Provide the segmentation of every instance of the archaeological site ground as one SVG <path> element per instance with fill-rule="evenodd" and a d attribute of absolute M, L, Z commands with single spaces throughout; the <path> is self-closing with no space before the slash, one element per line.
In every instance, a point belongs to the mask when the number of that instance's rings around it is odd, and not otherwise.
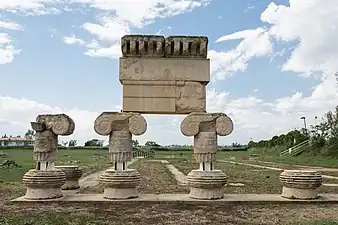
<path fill-rule="evenodd" d="M 90 148 L 58 149 L 58 136 L 71 136 L 77 127 L 72 118 L 65 114 L 40 114 L 30 125 L 35 132 L 34 149 L 2 149 L 0 156 L 4 161 L 0 168 L 0 224 L 30 225 L 47 224 L 89 224 L 93 225 L 106 224 L 272 224 L 308 224 L 313 225 L 338 224 L 338 166 L 333 159 L 305 158 L 301 156 L 294 158 L 281 155 L 252 154 L 250 150 L 242 151 L 218 151 L 218 140 L 231 135 L 236 126 L 226 112 L 206 112 L 206 87 L 210 79 L 210 62 L 207 58 L 208 37 L 178 36 L 165 37 L 158 36 L 129 35 L 122 37 L 119 80 L 123 86 L 123 106 L 121 112 L 102 112 L 93 123 L 93 129 L 98 134 L 109 140 L 108 150 Z M 147 122 L 142 114 L 176 114 L 185 115 L 178 131 L 192 139 L 193 151 L 167 150 L 157 151 L 149 149 L 134 150 L 132 144 L 133 136 L 139 136 L 147 132 Z"/>

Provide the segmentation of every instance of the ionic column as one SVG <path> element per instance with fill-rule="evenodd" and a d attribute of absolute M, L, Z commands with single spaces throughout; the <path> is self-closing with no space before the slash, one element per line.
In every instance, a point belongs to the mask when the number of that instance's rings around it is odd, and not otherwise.
<path fill-rule="evenodd" d="M 121 199 L 134 198 L 138 197 L 137 189 L 136 188 L 140 180 L 140 174 L 134 169 L 127 169 L 127 162 L 132 160 L 132 134 L 137 135 L 142 135 L 147 130 L 147 124 L 145 119 L 140 114 L 134 113 L 103 112 L 95 121 L 94 128 L 97 134 L 109 136 L 109 151 L 110 157 L 113 167 L 106 170 L 100 177 L 100 181 L 104 187 L 104 198 L 111 199 Z"/>
<path fill-rule="evenodd" d="M 66 177 L 65 173 L 61 170 L 55 168 L 55 162 L 57 154 L 58 139 L 58 135 L 66 136 L 72 134 L 75 128 L 75 123 L 70 117 L 64 114 L 54 114 L 50 115 L 40 115 L 36 118 L 36 122 L 31 122 L 32 129 L 36 131 L 34 150 L 34 159 L 36 162 L 36 168 L 28 171 L 23 178 L 23 184 L 25 184 L 27 188 L 25 199 L 49 199 L 62 197 L 61 186 L 65 183 Z"/>
<path fill-rule="evenodd" d="M 217 135 L 226 136 L 230 134 L 233 130 L 233 122 L 225 113 L 191 113 L 181 122 L 181 132 L 186 136 L 194 136 L 194 154 L 196 162 L 199 163 L 199 170 L 192 170 L 187 176 L 188 183 L 190 187 L 189 197 L 199 199 L 218 199 L 223 198 L 223 194 L 222 187 L 226 184 L 227 176 L 220 170 L 215 170 L 216 153 L 218 144 L 217 143 Z"/>

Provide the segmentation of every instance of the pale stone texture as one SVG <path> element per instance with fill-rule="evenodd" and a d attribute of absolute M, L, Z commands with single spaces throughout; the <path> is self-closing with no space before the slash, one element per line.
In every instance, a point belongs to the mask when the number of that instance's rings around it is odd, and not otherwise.
<path fill-rule="evenodd" d="M 25 199 L 36 199 L 34 200 L 42 199 L 49 199 L 58 198 L 63 196 L 61 189 L 61 187 L 65 182 L 66 178 L 65 173 L 61 170 L 48 170 L 50 171 L 42 170 L 38 170 L 32 169 L 25 174 L 23 178 L 23 183 L 27 188 Z"/>
<path fill-rule="evenodd" d="M 233 122 L 225 113 L 200 113 L 196 112 L 188 115 L 181 123 L 181 132 L 186 136 L 194 136 L 194 153 L 196 161 L 200 164 L 199 170 L 192 170 L 187 176 L 187 180 L 190 187 L 190 192 L 189 196 L 192 198 L 201 199 L 218 199 L 223 198 L 222 188 L 226 183 L 227 177 L 222 171 L 214 169 L 216 159 L 215 155 L 217 150 L 217 135 L 226 136 L 230 134 L 233 130 Z"/>
<path fill-rule="evenodd" d="M 46 199 L 63 197 L 62 196 L 61 186 L 66 182 L 66 176 L 63 171 L 55 168 L 55 163 L 57 151 L 58 135 L 69 135 L 73 133 L 75 128 L 75 123 L 70 117 L 64 114 L 50 114 L 46 115 L 38 115 L 35 122 L 31 122 L 32 129 L 36 131 L 34 150 L 34 159 L 36 162 L 36 168 L 27 172 L 23 178 L 23 182 L 27 188 L 25 198 L 30 199 Z"/>
<path fill-rule="evenodd" d="M 200 82 L 206 85 L 210 80 L 210 59 L 195 59 L 185 58 L 181 59 L 175 58 L 126 58 L 120 57 L 120 73 L 119 78 L 121 83 L 124 84 L 124 81 L 191 81 Z"/>
<path fill-rule="evenodd" d="M 56 169 L 60 169 L 64 172 L 66 176 L 66 180 L 64 185 L 61 188 L 64 190 L 69 190 L 76 189 L 80 188 L 79 181 L 79 180 L 81 177 L 83 172 L 82 171 L 78 166 L 74 165 L 63 165 L 59 166 L 55 166 Z"/>
<path fill-rule="evenodd" d="M 123 110 L 126 112 L 148 112 L 160 114 L 164 113 L 167 114 L 185 114 L 192 111 L 205 112 L 206 108 L 206 91 L 205 86 L 198 82 L 182 82 L 174 81 L 170 82 L 160 81 L 126 81 L 123 87 Z"/>
<path fill-rule="evenodd" d="M 103 184 L 104 188 L 104 195 L 103 193 L 104 198 L 111 199 L 122 199 L 137 198 L 138 196 L 137 188 L 136 188 L 140 181 L 140 175 L 135 169 L 117 170 L 111 169 L 107 169 L 100 177 L 100 183 Z"/>
<path fill-rule="evenodd" d="M 322 185 L 323 179 L 321 173 L 317 171 L 294 170 L 286 170 L 281 173 L 279 178 L 283 186 L 282 197 L 293 199 L 315 199 L 319 197 L 317 189 Z"/>
<path fill-rule="evenodd" d="M 163 36 L 150 35 L 126 35 L 122 37 L 121 41 L 121 45 L 122 55 L 125 57 L 137 56 L 148 57 L 163 57 L 165 53 L 164 51 L 165 39 Z"/>
<path fill-rule="evenodd" d="M 171 36 L 166 38 L 165 43 L 165 56 L 168 57 L 178 57 L 183 58 L 181 57 L 198 58 L 205 58 L 207 57 L 207 53 L 208 39 L 206 36 Z"/>
<path fill-rule="evenodd" d="M 206 86 L 210 80 L 210 61 L 206 58 L 208 41 L 207 37 L 182 36 L 174 36 L 165 38 L 162 36 L 155 36 L 130 35 L 122 37 L 122 49 L 123 57 L 120 58 L 120 67 L 119 78 L 122 85 L 123 83 L 123 112 L 135 112 L 151 114 L 188 114 L 192 112 L 206 112 Z M 163 46 L 163 52 L 154 53 L 154 51 L 149 51 L 149 43 L 155 43 L 159 46 Z"/>
<path fill-rule="evenodd" d="M 187 180 L 188 182 L 190 187 L 190 191 L 189 195 L 191 198 L 202 199 L 218 199 L 223 198 L 223 193 L 222 189 L 224 185 L 225 185 L 227 180 L 227 176 L 220 170 L 203 171 L 199 170 L 192 170 L 187 176 Z"/>
<path fill-rule="evenodd" d="M 106 170 L 100 177 L 100 181 L 104 186 L 104 198 L 115 199 L 122 199 L 138 197 L 137 190 L 137 186 L 140 180 L 140 176 L 136 170 L 128 169 L 127 166 L 127 162 L 132 160 L 132 134 L 137 135 L 141 135 L 146 132 L 147 126 L 146 120 L 140 114 L 134 113 L 104 112 L 99 116 L 98 116 L 94 123 L 94 130 L 101 135 L 109 135 L 109 151 L 113 168 Z"/>

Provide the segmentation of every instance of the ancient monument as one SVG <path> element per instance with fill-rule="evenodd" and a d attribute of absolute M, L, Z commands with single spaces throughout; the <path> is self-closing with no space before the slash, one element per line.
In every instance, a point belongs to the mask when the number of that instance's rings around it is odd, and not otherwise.
<path fill-rule="evenodd" d="M 206 113 L 206 86 L 210 80 L 210 60 L 206 59 L 208 42 L 207 37 L 180 36 L 173 36 L 169 37 L 157 36 L 127 35 L 123 37 L 121 42 L 122 54 L 120 61 L 119 79 L 123 87 L 123 112 L 104 112 L 95 121 L 94 130 L 101 135 L 109 135 L 109 150 L 114 167 L 109 169 L 99 178 L 104 187 L 104 197 L 111 199 L 120 199 L 138 197 L 136 188 L 141 176 L 134 170 L 126 169 L 126 162 L 132 158 L 132 135 L 142 135 L 146 130 L 147 124 L 141 114 L 190 114 L 183 121 L 181 125 L 181 132 L 187 136 L 194 136 L 194 150 L 197 162 L 201 165 L 199 170 L 194 170 L 189 174 L 188 179 L 191 188 L 190 197 L 201 199 L 217 199 L 223 197 L 222 188 L 226 182 L 226 175 L 221 171 L 214 169 L 215 155 L 217 148 L 217 135 L 224 136 L 229 135 L 233 129 L 233 124 L 230 118 L 223 113 Z"/>
<path fill-rule="evenodd" d="M 182 120 L 180 128 L 183 135 L 193 137 L 194 157 L 200 168 L 191 171 L 187 176 L 187 182 L 190 188 L 189 197 L 193 199 L 223 199 L 223 188 L 227 181 L 227 175 L 220 170 L 215 169 L 216 155 L 218 143 L 218 136 L 226 136 L 231 134 L 234 128 L 232 120 L 224 113 L 206 113 L 206 86 L 210 79 L 210 62 L 207 58 L 208 37 L 190 36 L 173 36 L 169 37 L 157 36 L 128 35 L 121 38 L 122 56 L 120 60 L 120 68 L 119 79 L 123 87 L 123 110 L 119 112 L 104 112 L 95 119 L 94 129 L 97 134 L 109 137 L 109 153 L 112 166 L 103 173 L 99 179 L 104 188 L 103 198 L 108 199 L 126 199 L 138 197 L 137 187 L 140 182 L 140 174 L 134 169 L 129 169 L 126 164 L 133 159 L 132 135 L 143 135 L 147 129 L 147 122 L 141 114 L 179 114 L 188 115 Z M 33 200 L 44 200 L 63 197 L 62 190 L 78 189 L 82 171 L 75 165 L 67 165 L 55 166 L 58 143 L 58 135 L 71 135 L 76 127 L 73 120 L 65 114 L 55 114 L 51 115 L 39 115 L 31 125 L 36 132 L 34 151 L 34 158 L 36 162 L 36 168 L 28 171 L 23 178 L 23 183 L 28 187 L 24 199 Z M 290 199 L 314 199 L 318 198 L 317 188 L 323 183 L 322 175 L 315 171 L 284 170 L 279 177 L 283 186 L 282 197 Z"/>
<path fill-rule="evenodd" d="M 57 154 L 58 140 L 58 135 L 68 135 L 72 134 L 75 128 L 74 121 L 68 116 L 64 114 L 56 114 L 52 115 L 38 115 L 35 122 L 31 122 L 31 126 L 34 131 L 36 131 L 34 150 L 34 159 L 36 162 L 36 168 L 28 171 L 23 178 L 23 183 L 27 188 L 25 199 L 47 199 L 58 198 L 63 196 L 61 189 L 61 186 L 65 184 L 66 179 L 66 175 L 62 170 L 54 168 Z"/>

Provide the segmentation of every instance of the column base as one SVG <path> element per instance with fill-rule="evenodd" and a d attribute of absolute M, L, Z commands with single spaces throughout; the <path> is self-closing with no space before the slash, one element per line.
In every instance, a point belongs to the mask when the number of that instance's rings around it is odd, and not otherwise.
<path fill-rule="evenodd" d="M 61 189 L 61 186 L 65 183 L 66 177 L 65 173 L 61 170 L 42 171 L 33 169 L 28 171 L 23 178 L 23 183 L 27 188 L 25 199 L 38 200 L 59 198 L 63 196 Z"/>
<path fill-rule="evenodd" d="M 316 199 L 319 197 L 318 192 L 316 189 L 303 189 L 295 188 L 283 187 L 281 196 L 285 198 L 292 199 L 298 199 L 307 200 Z"/>
<path fill-rule="evenodd" d="M 197 170 L 192 170 L 187 176 L 188 186 L 189 184 L 190 190 L 189 197 L 194 199 L 198 199 L 211 200 L 220 199 L 224 197 L 222 188 L 226 184 L 227 178 L 227 176 L 220 170 L 205 171 Z"/>
<path fill-rule="evenodd" d="M 26 193 L 25 195 L 25 199 L 38 200 L 48 199 L 52 199 L 59 198 L 63 196 L 61 188 L 31 188 L 27 187 Z"/>
<path fill-rule="evenodd" d="M 137 198 L 139 197 L 138 192 L 136 187 L 134 188 L 124 188 L 126 189 L 114 188 L 106 187 L 104 190 L 104 195 L 103 193 L 104 198 L 109 199 L 128 199 Z"/>
<path fill-rule="evenodd" d="M 103 197 L 107 199 L 125 199 L 136 198 L 139 196 L 137 190 L 137 186 L 140 181 L 140 174 L 134 169 L 121 170 L 107 169 L 100 177 L 100 182 L 104 187 L 104 192 Z"/>
<path fill-rule="evenodd" d="M 80 188 L 79 183 L 79 179 L 80 179 L 82 175 L 82 171 L 78 166 L 74 165 L 64 165 L 60 166 L 55 166 L 55 168 L 60 169 L 66 174 L 66 180 L 65 184 L 61 187 L 63 190 L 71 190 Z"/>
<path fill-rule="evenodd" d="M 65 184 L 60 188 L 63 190 L 71 190 L 78 189 L 80 188 L 79 181 L 80 180 L 72 181 L 66 180 Z"/>
<path fill-rule="evenodd" d="M 280 174 L 279 178 L 283 186 L 282 194 L 281 196 L 285 198 L 294 199 L 302 199 L 307 200 L 319 198 L 317 190 L 322 184 L 323 179 L 321 173 L 317 171 L 299 170 L 285 170 Z"/>

